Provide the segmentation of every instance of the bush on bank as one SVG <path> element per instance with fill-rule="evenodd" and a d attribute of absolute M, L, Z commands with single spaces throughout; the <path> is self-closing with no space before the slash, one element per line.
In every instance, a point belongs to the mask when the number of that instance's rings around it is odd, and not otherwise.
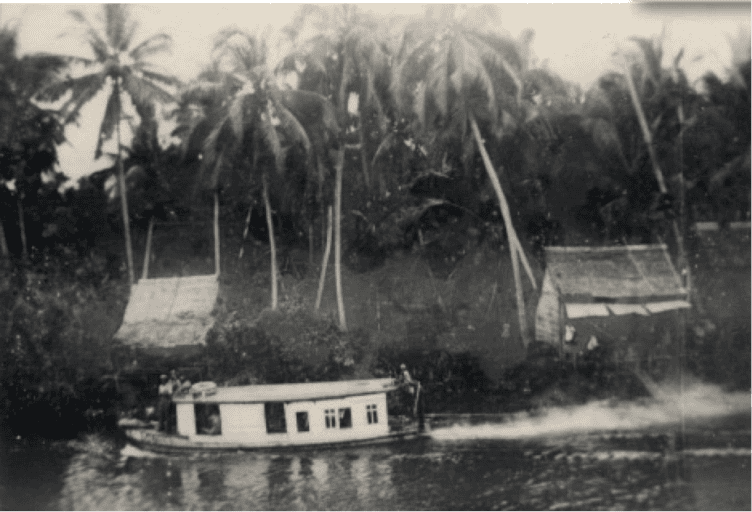
<path fill-rule="evenodd" d="M 48 437 L 68 437 L 86 429 L 89 424 L 103 419 L 102 412 L 107 410 L 115 397 L 114 390 L 101 378 L 112 369 L 110 358 L 110 341 L 117 327 L 128 287 L 107 277 L 104 260 L 93 255 L 81 259 L 72 254 L 66 254 L 61 258 L 40 257 L 34 264 L 20 264 L 4 270 L 0 282 L 0 421 L 10 431 L 23 435 L 39 434 Z"/>

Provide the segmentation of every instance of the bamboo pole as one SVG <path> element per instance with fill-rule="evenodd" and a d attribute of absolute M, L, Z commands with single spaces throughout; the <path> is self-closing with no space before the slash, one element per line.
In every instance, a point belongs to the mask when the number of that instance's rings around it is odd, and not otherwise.
<path fill-rule="evenodd" d="M 146 248 L 145 247 L 144 261 L 142 269 L 142 274 L 141 279 L 147 279 L 149 267 L 151 251 L 153 231 L 154 225 L 154 217 L 151 217 L 150 220 L 147 233 Z"/>
<path fill-rule="evenodd" d="M 488 154 L 483 143 L 477 123 L 473 114 L 471 112 L 470 117 L 471 127 L 481 154 L 485 167 L 498 198 L 507 234 L 515 284 L 516 297 L 521 338 L 526 348 L 531 342 L 527 327 L 526 312 L 520 272 L 517 258 L 520 252 L 523 259 L 525 258 L 512 223 L 511 214 L 498 178 Z M 530 275 L 531 280 L 535 286 L 532 275 Z"/>
<path fill-rule="evenodd" d="M 214 241 L 215 263 L 215 272 L 216 276 L 220 276 L 220 243 L 219 220 L 219 197 L 218 190 L 215 189 L 214 196 L 214 216 L 213 223 Z"/>
<path fill-rule="evenodd" d="M 325 251 L 322 260 L 322 264 L 319 282 L 315 304 L 314 310 L 317 311 L 320 307 L 325 281 L 332 241 L 332 207 L 330 206 L 327 213 L 327 231 Z"/>

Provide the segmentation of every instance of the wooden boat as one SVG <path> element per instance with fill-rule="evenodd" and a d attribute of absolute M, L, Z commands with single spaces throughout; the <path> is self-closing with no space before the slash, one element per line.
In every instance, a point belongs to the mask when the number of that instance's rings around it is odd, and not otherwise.
<path fill-rule="evenodd" d="M 387 394 L 400 388 L 393 379 L 373 379 L 335 382 L 217 387 L 210 383 L 200 383 L 192 387 L 188 393 L 174 397 L 177 416 L 177 434 L 168 434 L 149 428 L 124 428 L 128 440 L 138 447 L 157 452 L 222 451 L 314 448 L 358 445 L 410 440 L 426 435 L 422 426 L 413 421 L 400 424 L 388 416 Z"/>

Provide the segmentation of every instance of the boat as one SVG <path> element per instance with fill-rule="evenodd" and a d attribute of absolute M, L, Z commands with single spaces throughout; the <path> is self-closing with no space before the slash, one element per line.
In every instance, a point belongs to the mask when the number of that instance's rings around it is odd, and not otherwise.
<path fill-rule="evenodd" d="M 219 387 L 212 383 L 203 382 L 193 385 L 187 393 L 172 397 L 176 407 L 177 432 L 173 434 L 158 431 L 148 424 L 123 426 L 127 439 L 136 447 L 156 452 L 167 453 L 202 451 L 231 451 L 318 448 L 351 446 L 413 440 L 427 435 L 422 421 L 400 417 L 390 417 L 387 408 L 387 393 L 397 391 L 400 386 L 395 380 L 389 378 L 330 382 Z"/>

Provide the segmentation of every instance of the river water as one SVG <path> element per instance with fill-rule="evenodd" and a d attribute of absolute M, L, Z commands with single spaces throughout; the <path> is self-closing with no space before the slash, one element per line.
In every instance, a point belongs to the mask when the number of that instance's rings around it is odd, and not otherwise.
<path fill-rule="evenodd" d="M 434 419 L 431 438 L 415 442 L 374 447 L 282 453 L 247 453 L 202 455 L 158 456 L 106 437 L 92 436 L 82 441 L 41 445 L 18 441 L 5 446 L 0 454 L 0 509 L 132 510 L 251 509 L 274 510 L 316 509 L 321 510 L 446 510 L 571 509 L 646 510 L 651 509 L 750 510 L 750 394 L 724 395 L 706 387 L 680 402 L 596 403 L 572 408 L 552 409 L 536 415 L 523 414 L 494 417 L 451 417 Z"/>

